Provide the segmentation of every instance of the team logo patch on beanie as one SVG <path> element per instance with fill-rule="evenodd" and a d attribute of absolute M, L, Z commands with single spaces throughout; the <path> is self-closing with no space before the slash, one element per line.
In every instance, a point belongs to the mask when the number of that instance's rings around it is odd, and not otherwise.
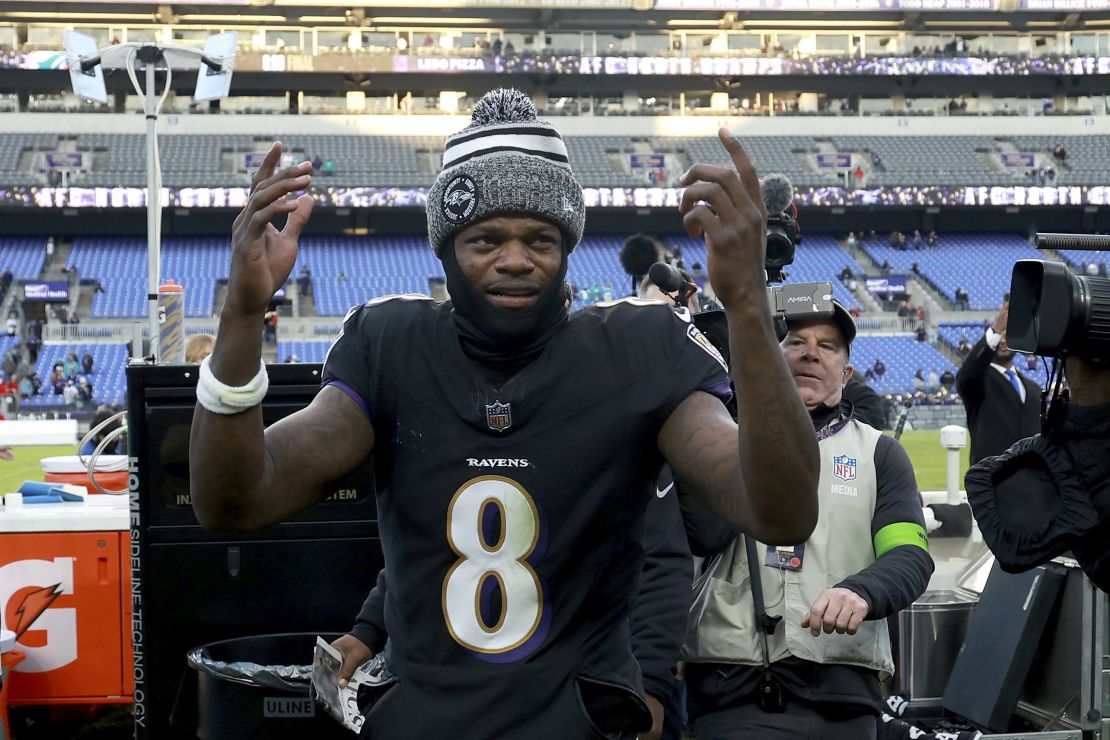
<path fill-rule="evenodd" d="M 442 201 L 442 209 L 445 217 L 450 223 L 458 224 L 466 222 L 473 214 L 477 206 L 477 187 L 474 179 L 467 175 L 461 175 L 454 178 L 445 189 Z"/>

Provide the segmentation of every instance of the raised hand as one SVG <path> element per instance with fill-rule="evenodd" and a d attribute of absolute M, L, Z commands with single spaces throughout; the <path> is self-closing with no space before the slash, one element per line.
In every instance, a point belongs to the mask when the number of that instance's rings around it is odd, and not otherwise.
<path fill-rule="evenodd" d="M 1005 336 L 1008 323 L 1008 303 L 1004 303 L 998 314 L 993 322 L 992 328 L 995 333 Z"/>
<path fill-rule="evenodd" d="M 296 198 L 288 198 L 289 194 L 307 189 L 311 181 L 311 162 L 305 162 L 275 173 L 276 164 L 281 160 L 282 144 L 275 141 L 252 181 L 251 194 L 246 205 L 234 221 L 232 235 L 232 261 L 229 276 L 226 310 L 243 317 L 263 316 L 276 290 L 284 284 L 292 270 L 296 260 L 299 236 L 312 211 L 313 199 L 305 193 Z M 280 231 L 271 223 L 282 214 L 289 215 L 284 228 Z"/>
<path fill-rule="evenodd" d="M 763 298 L 767 216 L 756 173 L 740 143 L 727 129 L 721 128 L 718 134 L 735 167 L 695 164 L 682 176 L 680 183 L 686 187 L 679 208 L 687 234 L 695 238 L 703 237 L 708 248 L 708 263 L 709 280 L 716 294 L 726 308 L 740 301 Z"/>

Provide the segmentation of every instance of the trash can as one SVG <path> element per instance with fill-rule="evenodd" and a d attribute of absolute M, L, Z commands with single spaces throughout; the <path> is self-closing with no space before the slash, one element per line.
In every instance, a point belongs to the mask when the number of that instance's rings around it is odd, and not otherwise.
<path fill-rule="evenodd" d="M 896 677 L 898 691 L 920 707 L 940 706 L 948 679 L 964 641 L 968 626 L 977 601 L 973 596 L 950 590 L 928 591 L 899 614 L 899 671 Z"/>
<path fill-rule="evenodd" d="M 315 740 L 351 740 L 354 735 L 316 706 L 310 695 L 311 665 L 316 637 L 315 633 L 286 633 L 238 638 L 208 644 L 188 651 L 188 664 L 198 675 L 197 734 L 204 740 L 242 739 L 289 740 L 308 738 Z M 323 635 L 328 641 L 334 640 L 338 635 Z"/>

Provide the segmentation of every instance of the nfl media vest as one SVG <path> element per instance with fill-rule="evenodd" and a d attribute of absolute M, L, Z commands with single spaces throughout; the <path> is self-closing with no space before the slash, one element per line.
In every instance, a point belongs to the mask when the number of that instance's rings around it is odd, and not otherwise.
<path fill-rule="evenodd" d="M 791 656 L 818 663 L 852 665 L 877 670 L 884 678 L 894 672 L 886 620 L 863 621 L 856 635 L 822 634 L 815 638 L 800 624 L 821 591 L 866 568 L 875 561 L 871 524 L 876 501 L 877 483 L 874 455 L 880 433 L 869 426 L 850 419 L 839 431 L 820 441 L 819 521 L 805 546 L 800 570 L 786 570 L 759 564 L 767 614 L 782 617 L 773 634 L 767 636 L 770 663 Z M 747 561 L 743 539 L 735 538 L 694 584 L 694 597 L 682 656 L 688 661 L 762 665 L 762 657 L 750 587 Z M 767 545 L 756 543 L 760 559 L 765 558 Z"/>

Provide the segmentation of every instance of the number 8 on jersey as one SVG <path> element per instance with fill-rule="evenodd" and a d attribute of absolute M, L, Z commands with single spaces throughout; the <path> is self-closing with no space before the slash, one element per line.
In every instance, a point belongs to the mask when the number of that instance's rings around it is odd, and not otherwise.
<path fill-rule="evenodd" d="M 511 651 L 528 641 L 540 624 L 545 605 L 540 580 L 527 560 L 535 549 L 540 533 L 539 515 L 533 499 L 518 483 L 500 476 L 484 476 L 467 481 L 454 495 L 447 511 L 447 535 L 450 546 L 459 557 L 445 577 L 442 592 L 442 608 L 448 631 L 457 643 L 477 653 L 499 654 Z"/>

